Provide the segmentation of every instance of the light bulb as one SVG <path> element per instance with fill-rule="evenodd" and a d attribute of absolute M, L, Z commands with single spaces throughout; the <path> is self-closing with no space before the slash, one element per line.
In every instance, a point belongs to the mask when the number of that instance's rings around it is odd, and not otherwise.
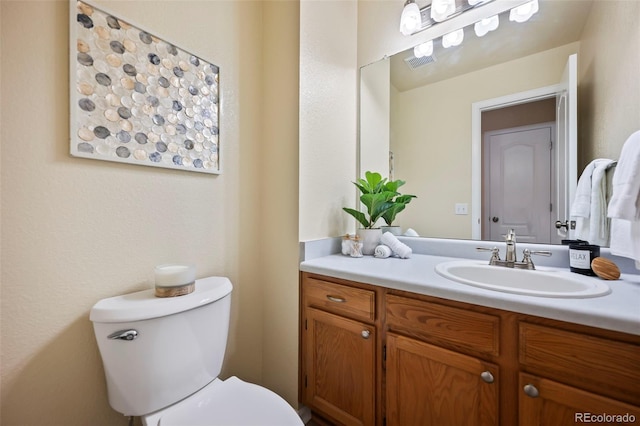
<path fill-rule="evenodd" d="M 462 28 L 458 30 L 454 31 L 444 35 L 442 39 L 442 44 L 444 48 L 447 48 L 460 45 L 464 38 L 464 32 Z"/>
<path fill-rule="evenodd" d="M 511 9 L 509 17 L 510 21 L 514 21 L 520 23 L 524 22 L 531 18 L 539 9 L 538 0 L 533 0 L 515 8 Z"/>
<path fill-rule="evenodd" d="M 400 24 L 400 31 L 403 35 L 407 36 L 412 34 L 418 30 L 422 24 L 421 15 L 418 5 L 413 1 L 406 4 L 402 12 Z"/>
<path fill-rule="evenodd" d="M 414 57 L 419 58 L 427 56 L 431 56 L 433 53 L 433 41 L 431 40 L 429 41 L 421 44 L 414 47 Z"/>
<path fill-rule="evenodd" d="M 498 15 L 491 16 L 493 17 L 483 19 L 479 21 L 474 24 L 474 30 L 477 36 L 481 37 L 485 35 L 489 32 L 497 29 L 499 25 L 499 19 Z"/>
<path fill-rule="evenodd" d="M 433 0 L 431 4 L 431 17 L 434 21 L 439 22 L 446 20 L 449 16 L 455 12 L 455 0 Z"/>

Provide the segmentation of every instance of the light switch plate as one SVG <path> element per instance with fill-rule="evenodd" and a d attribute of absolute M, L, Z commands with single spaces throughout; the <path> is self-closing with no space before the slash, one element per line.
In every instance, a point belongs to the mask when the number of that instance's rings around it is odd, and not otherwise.
<path fill-rule="evenodd" d="M 467 215 L 468 213 L 468 203 L 456 203 L 455 206 L 455 214 L 458 215 Z"/>

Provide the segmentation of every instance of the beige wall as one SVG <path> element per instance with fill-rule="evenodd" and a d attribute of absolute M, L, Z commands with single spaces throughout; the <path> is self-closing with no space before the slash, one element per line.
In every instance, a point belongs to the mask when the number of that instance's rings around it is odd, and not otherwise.
<path fill-rule="evenodd" d="M 640 12 L 640 1 L 617 1 L 615 8 L 610 7 L 611 2 L 596 1 L 584 29 L 578 58 L 579 86 L 579 171 L 593 158 L 618 158 L 623 145 L 629 135 L 640 129 L 640 26 L 637 22 Z"/>
<path fill-rule="evenodd" d="M 398 224 L 404 228 L 412 227 L 421 235 L 433 237 L 471 238 L 471 224 L 467 215 L 454 215 L 455 203 L 471 203 L 471 103 L 559 83 L 568 56 L 578 50 L 578 43 L 572 44 L 492 67 L 404 92 L 392 91 L 391 127 L 393 136 L 391 146 L 395 161 L 395 177 L 407 181 L 403 192 L 420 195 L 403 213 Z"/>
<path fill-rule="evenodd" d="M 1 1 L 1 174 L 2 190 L 1 283 L 2 391 L 1 424 L 6 425 L 125 425 L 127 420 L 108 406 L 101 362 L 87 313 L 98 299 L 150 287 L 154 265 L 169 262 L 194 262 L 199 276 L 226 275 L 234 282 L 231 329 L 224 376 L 234 375 L 272 387 L 295 405 L 297 400 L 297 146 L 298 4 L 294 2 L 173 1 L 153 2 L 100 1 L 114 12 L 221 66 L 222 98 L 221 132 L 224 174 L 217 176 L 73 158 L 69 157 L 68 2 L 64 1 Z"/>
<path fill-rule="evenodd" d="M 298 256 L 298 181 L 299 83 L 300 9 L 298 1 L 275 1 L 263 3 L 263 57 L 265 63 L 262 82 L 263 92 L 262 99 L 264 146 L 261 150 L 260 183 L 260 207 L 251 213 L 260 219 L 260 228 L 253 237 L 249 236 L 247 243 L 258 240 L 260 244 L 260 266 L 253 271 L 259 275 L 256 285 L 262 285 L 263 306 L 262 337 L 262 371 L 263 383 L 287 399 L 291 405 L 297 406 L 298 398 Z"/>
<path fill-rule="evenodd" d="M 386 59 L 377 62 L 366 67 L 360 68 L 359 103 L 360 108 L 358 117 L 359 121 L 359 132 L 358 157 L 359 161 L 357 169 L 358 174 L 363 177 L 367 171 L 379 172 L 384 177 L 389 177 L 389 168 L 390 112 L 391 103 L 390 98 L 390 60 Z"/>
<path fill-rule="evenodd" d="M 302 0 L 300 6 L 300 113 L 299 194 L 300 200 L 299 237 L 302 241 L 341 235 L 354 229 L 355 223 L 341 208 L 355 206 L 355 189 L 351 182 L 356 178 L 356 143 L 357 91 L 358 77 L 356 61 L 357 49 L 357 12 L 358 4 L 356 0 Z"/>

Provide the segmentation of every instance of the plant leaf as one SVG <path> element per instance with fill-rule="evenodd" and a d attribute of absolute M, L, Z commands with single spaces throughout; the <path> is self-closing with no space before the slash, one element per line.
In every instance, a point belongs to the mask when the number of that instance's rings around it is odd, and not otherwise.
<path fill-rule="evenodd" d="M 398 192 L 398 188 L 406 183 L 405 181 L 400 180 L 396 180 L 394 181 L 390 181 L 385 184 L 385 190 L 388 191 Z"/>
<path fill-rule="evenodd" d="M 396 215 L 400 212 L 405 209 L 405 204 L 397 203 L 393 203 L 393 206 L 382 215 L 382 217 L 387 225 L 390 226 L 392 225 L 395 219 Z"/>
<path fill-rule="evenodd" d="M 343 207 L 343 210 L 353 216 L 359 223 L 363 225 L 363 227 L 368 228 L 370 227 L 370 224 L 364 213 L 361 212 L 357 210 L 350 208 Z"/>
<path fill-rule="evenodd" d="M 412 198 L 416 198 L 418 197 L 414 195 L 410 195 L 406 194 L 408 195 L 399 195 L 399 196 L 395 198 L 394 202 L 396 203 L 400 203 L 405 205 L 409 203 L 410 202 Z"/>
<path fill-rule="evenodd" d="M 392 225 L 395 219 L 397 214 L 404 210 L 406 206 L 411 200 L 413 198 L 418 198 L 414 195 L 410 195 L 399 195 L 392 201 L 393 207 L 385 212 L 382 217 L 387 225 L 390 226 Z"/>
<path fill-rule="evenodd" d="M 373 227 L 378 219 L 389 209 L 394 205 L 391 201 L 396 194 L 395 192 L 387 191 L 373 194 L 363 194 L 360 198 L 361 202 L 366 206 L 370 217 L 370 227 Z"/>
<path fill-rule="evenodd" d="M 385 184 L 387 180 L 386 178 L 383 179 L 380 173 L 368 171 L 364 173 L 370 189 L 370 193 L 376 193 L 383 192 Z"/>

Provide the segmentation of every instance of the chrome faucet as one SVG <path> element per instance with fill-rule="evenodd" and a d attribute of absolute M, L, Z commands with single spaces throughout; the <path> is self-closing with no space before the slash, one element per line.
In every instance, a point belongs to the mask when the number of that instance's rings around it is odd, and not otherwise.
<path fill-rule="evenodd" d="M 516 238 L 515 231 L 510 228 L 505 238 L 506 246 L 506 259 L 505 257 L 506 262 L 513 262 L 513 263 L 517 262 L 516 249 Z"/>
<path fill-rule="evenodd" d="M 527 269 L 531 270 L 535 269 L 535 265 L 531 259 L 531 255 L 536 255 L 551 256 L 551 251 L 531 251 L 528 249 L 524 249 L 523 254 L 523 258 L 521 262 L 517 262 L 516 247 L 516 237 L 514 229 L 510 229 L 505 237 L 506 247 L 506 256 L 505 260 L 501 260 L 499 254 L 499 250 L 497 247 L 489 248 L 478 247 L 477 251 L 491 251 L 492 255 L 488 265 L 499 266 L 522 269 Z"/>

